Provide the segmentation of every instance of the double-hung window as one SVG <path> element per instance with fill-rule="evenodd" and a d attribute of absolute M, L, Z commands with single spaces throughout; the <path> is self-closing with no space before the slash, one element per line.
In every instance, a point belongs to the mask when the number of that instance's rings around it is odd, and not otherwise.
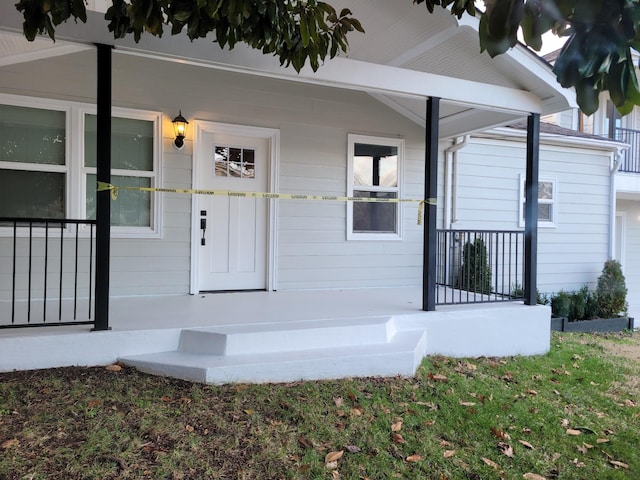
<path fill-rule="evenodd" d="M 348 135 L 348 195 L 357 198 L 367 198 L 381 200 L 376 202 L 362 201 L 347 202 L 347 239 L 352 240 L 388 240 L 401 238 L 402 212 L 400 205 L 396 200 L 400 198 L 401 175 L 404 152 L 404 140 L 356 135 Z"/>
<path fill-rule="evenodd" d="M 95 106 L 77 103 L 37 99 L 0 94 L 0 217 L 37 218 L 50 219 L 81 218 L 94 219 L 96 204 L 96 146 L 97 132 Z M 117 108 L 113 108 L 112 117 L 111 156 L 112 160 L 111 183 L 120 187 L 156 187 L 160 185 L 161 117 L 160 113 Z M 155 237 L 160 235 L 160 194 L 151 192 L 124 188 L 119 190 L 118 198 L 111 203 L 112 236 L 135 237 Z"/>
<path fill-rule="evenodd" d="M 0 217 L 63 219 L 67 215 L 68 209 L 67 201 L 69 169 L 67 158 L 67 126 L 68 112 L 64 109 L 46 108 L 42 101 L 38 106 L 31 107 L 9 104 L 0 104 Z"/>
<path fill-rule="evenodd" d="M 152 188 L 157 186 L 159 173 L 157 156 L 160 118 L 157 114 L 114 109 L 112 119 L 111 152 L 111 183 L 119 187 L 137 187 Z M 119 188 L 117 200 L 111 203 L 111 223 L 116 234 L 132 235 L 149 233 L 157 229 L 159 207 L 155 204 L 160 199 L 150 192 L 132 189 Z M 84 113 L 84 153 L 83 172 L 86 188 L 85 218 L 95 218 L 96 200 L 96 157 L 97 117 L 91 113 Z"/>
<path fill-rule="evenodd" d="M 555 179 L 545 178 L 540 178 L 538 182 L 538 226 L 545 227 L 552 227 L 556 225 L 557 195 L 557 184 Z M 520 199 L 519 226 L 524 227 L 525 223 L 525 176 L 520 174 Z"/>

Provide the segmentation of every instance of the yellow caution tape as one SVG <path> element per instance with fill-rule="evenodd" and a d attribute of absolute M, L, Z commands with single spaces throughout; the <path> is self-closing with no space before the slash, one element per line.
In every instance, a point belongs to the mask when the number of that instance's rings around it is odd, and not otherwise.
<path fill-rule="evenodd" d="M 118 194 L 118 190 L 132 190 L 148 192 L 155 192 L 220 196 L 246 198 L 254 198 L 298 200 L 330 201 L 380 203 L 418 203 L 418 225 L 422 224 L 425 204 L 432 205 L 437 205 L 436 199 L 430 198 L 425 200 L 413 199 L 386 198 L 357 197 L 322 195 L 290 194 L 261 192 L 244 192 L 221 190 L 183 189 L 165 188 L 145 187 L 117 186 L 104 182 L 97 182 L 97 191 L 110 191 L 113 200 L 117 200 Z"/>

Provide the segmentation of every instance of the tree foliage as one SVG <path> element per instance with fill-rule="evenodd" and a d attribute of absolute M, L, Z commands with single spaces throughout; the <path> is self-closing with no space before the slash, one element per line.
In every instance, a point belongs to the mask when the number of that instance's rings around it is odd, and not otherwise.
<path fill-rule="evenodd" d="M 598 109 L 600 93 L 607 91 L 620 114 L 629 114 L 635 105 L 640 105 L 640 92 L 630 49 L 640 50 L 640 3 L 636 0 L 484 0 L 486 9 L 480 16 L 480 47 L 493 57 L 506 51 L 517 43 L 517 31 L 521 29 L 525 43 L 539 52 L 542 45 L 542 34 L 550 31 L 567 40 L 555 62 L 553 69 L 562 87 L 575 87 L 578 103 L 585 114 L 592 114 Z M 474 15 L 474 0 L 414 0 L 415 3 L 425 3 L 430 12 L 437 6 L 450 9 L 451 13 L 459 17 L 466 13 Z"/>
<path fill-rule="evenodd" d="M 562 87 L 575 87 L 578 103 L 584 113 L 591 114 L 598 109 L 600 93 L 607 92 L 621 114 L 630 113 L 635 105 L 640 105 L 640 92 L 630 49 L 640 50 L 640 2 L 636 0 L 484 0 L 485 10 L 477 13 L 474 0 L 412 0 L 417 4 L 424 4 L 431 13 L 436 7 L 445 8 L 458 17 L 480 14 L 479 33 L 481 50 L 495 57 L 517 44 L 517 32 L 521 30 L 526 44 L 538 51 L 542 46 L 541 35 L 549 31 L 568 39 L 554 65 L 554 71 Z M 281 64 L 300 70 L 308 60 L 315 71 L 328 55 L 332 59 L 337 53 L 348 49 L 347 33 L 354 31 L 365 32 L 348 8 L 338 12 L 327 3 L 315 0 L 112 0 L 113 4 L 106 13 L 109 29 L 117 39 L 132 33 L 137 42 L 144 31 L 161 37 L 167 25 L 173 35 L 185 32 L 190 39 L 203 38 L 213 33 L 219 46 L 233 48 L 238 41 L 279 57 Z M 85 0 L 19 0 L 15 7 L 24 14 L 24 34 L 31 41 L 38 34 L 46 33 L 53 39 L 56 26 L 70 19 L 86 21 Z"/>
<path fill-rule="evenodd" d="M 163 36 L 165 26 L 169 26 L 172 36 L 184 32 L 192 40 L 212 35 L 220 46 L 233 48 L 239 41 L 265 53 L 278 56 L 281 63 L 300 71 L 308 60 L 314 72 L 328 55 L 332 58 L 340 51 L 346 52 L 348 47 L 347 34 L 354 30 L 364 33 L 363 27 L 348 8 L 338 13 L 330 4 L 315 0 L 113 0 L 105 15 L 109 31 L 113 32 L 114 38 L 123 38 L 132 33 L 137 43 L 145 31 L 156 36 Z M 15 7 L 24 15 L 23 31 L 27 39 L 32 40 L 39 34 L 47 34 L 55 41 L 55 27 L 72 18 L 86 23 L 87 15 L 84 0 L 19 0 Z"/>

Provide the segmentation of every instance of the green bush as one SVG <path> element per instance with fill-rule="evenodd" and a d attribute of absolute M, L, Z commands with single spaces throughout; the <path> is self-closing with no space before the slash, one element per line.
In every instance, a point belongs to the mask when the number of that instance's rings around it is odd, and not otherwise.
<path fill-rule="evenodd" d="M 625 278 L 622 272 L 620 263 L 615 260 L 610 260 L 605 262 L 601 276 L 598 278 L 597 291 L 596 289 L 598 304 L 598 315 L 603 318 L 615 317 L 621 314 L 626 315 L 627 307 L 626 297 L 627 291 L 625 283 Z"/>
<path fill-rule="evenodd" d="M 460 283 L 459 287 L 466 290 L 479 293 L 488 294 L 492 292 L 491 283 L 491 271 L 489 266 L 487 250 L 484 240 L 480 237 L 476 237 L 474 241 L 467 241 L 463 248 L 463 263 L 461 269 Z"/>
<path fill-rule="evenodd" d="M 551 307 L 553 315 L 559 317 L 568 317 L 570 313 L 571 309 L 571 295 L 561 289 L 557 294 L 551 297 Z"/>

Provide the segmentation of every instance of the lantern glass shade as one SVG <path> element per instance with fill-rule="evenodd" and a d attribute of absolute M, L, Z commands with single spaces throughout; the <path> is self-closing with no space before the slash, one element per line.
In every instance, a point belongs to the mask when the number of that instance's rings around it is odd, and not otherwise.
<path fill-rule="evenodd" d="M 184 144 L 184 139 L 186 135 L 187 128 L 188 122 L 182 115 L 180 110 L 179 115 L 174 118 L 172 122 L 174 127 L 175 139 L 174 143 L 176 147 L 181 148 Z"/>

